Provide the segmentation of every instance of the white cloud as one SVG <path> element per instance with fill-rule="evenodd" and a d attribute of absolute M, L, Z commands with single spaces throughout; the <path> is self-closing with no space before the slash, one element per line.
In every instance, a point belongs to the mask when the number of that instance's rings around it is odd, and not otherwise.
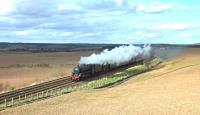
<path fill-rule="evenodd" d="M 153 29 L 160 30 L 184 30 L 192 28 L 191 27 L 191 25 L 190 24 L 182 23 L 168 23 L 159 25 L 153 27 Z"/>
<path fill-rule="evenodd" d="M 156 33 L 150 32 L 150 33 L 142 31 L 139 31 L 135 32 L 135 35 L 140 37 L 149 38 L 154 38 L 158 37 L 158 34 Z"/>
<path fill-rule="evenodd" d="M 11 0 L 4 0 L 0 1 L 0 15 L 4 15 L 12 11 L 13 9 L 13 5 Z"/>
<path fill-rule="evenodd" d="M 62 33 L 63 34 L 61 35 L 66 37 L 74 35 L 74 33 L 72 32 L 66 32 Z"/>
<path fill-rule="evenodd" d="M 154 4 L 147 5 L 143 5 L 141 4 L 136 7 L 136 12 L 153 13 L 158 13 L 166 11 L 172 8 L 172 4 L 168 4 L 158 3 L 152 3 Z"/>
<path fill-rule="evenodd" d="M 145 37 L 150 38 L 154 38 L 158 37 L 157 33 L 149 33 L 145 35 Z"/>
<path fill-rule="evenodd" d="M 12 0 L 12 2 L 14 5 L 14 12 L 13 10 L 12 15 L 18 15 L 28 17 L 34 17 L 38 18 L 43 17 L 51 16 L 55 13 L 57 6 L 58 2 L 57 1 L 49 0 Z"/>
<path fill-rule="evenodd" d="M 189 32 L 185 33 L 182 33 L 178 35 L 178 37 L 183 38 L 189 38 L 193 36 L 192 33 L 187 33 Z"/>
<path fill-rule="evenodd" d="M 23 36 L 28 35 L 28 32 L 26 31 L 15 31 L 15 34 L 18 36 Z"/>
<path fill-rule="evenodd" d="M 87 37 L 99 35 L 101 33 L 96 32 L 98 33 L 84 33 L 80 34 L 80 37 Z"/>
<path fill-rule="evenodd" d="M 135 34 L 138 36 L 143 35 L 145 33 L 142 31 L 137 31 Z"/>
<path fill-rule="evenodd" d="M 123 3 L 123 0 L 114 0 L 117 5 L 121 7 Z"/>
<path fill-rule="evenodd" d="M 70 5 L 62 5 L 58 6 L 58 10 L 62 12 L 63 11 L 72 11 L 76 10 L 77 11 L 82 10 L 82 7 L 78 5 L 72 4 Z"/>

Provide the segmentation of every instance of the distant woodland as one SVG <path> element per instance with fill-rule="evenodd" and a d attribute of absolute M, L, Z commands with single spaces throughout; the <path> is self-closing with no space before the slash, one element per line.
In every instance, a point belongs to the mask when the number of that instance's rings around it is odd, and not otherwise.
<path fill-rule="evenodd" d="M 30 52 L 34 53 L 47 52 L 66 52 L 83 51 L 87 51 L 98 50 L 100 51 L 105 49 L 109 49 L 109 50 L 117 46 L 124 45 L 126 44 L 58 44 L 40 43 L 0 43 L 0 51 L 3 52 L 11 51 L 18 52 Z M 179 45 L 161 44 L 152 44 L 152 47 L 166 47 L 170 46 L 179 47 L 193 47 L 200 48 L 200 44 L 184 45 Z M 139 44 L 139 46 L 142 46 L 142 44 Z M 138 46 L 138 44 L 135 45 Z"/>

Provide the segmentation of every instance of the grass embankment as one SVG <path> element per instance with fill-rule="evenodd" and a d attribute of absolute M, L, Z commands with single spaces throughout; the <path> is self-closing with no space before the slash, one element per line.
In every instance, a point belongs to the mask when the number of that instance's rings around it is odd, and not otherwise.
<path fill-rule="evenodd" d="M 111 86 L 127 79 L 131 77 L 140 73 L 142 73 L 150 70 L 154 67 L 160 63 L 161 63 L 161 60 L 157 58 L 150 61 L 144 63 L 146 64 L 136 66 L 129 68 L 124 71 L 117 73 L 114 74 L 98 80 L 92 81 L 86 84 L 79 87 L 78 89 L 96 89 L 105 87 L 110 86 Z"/>

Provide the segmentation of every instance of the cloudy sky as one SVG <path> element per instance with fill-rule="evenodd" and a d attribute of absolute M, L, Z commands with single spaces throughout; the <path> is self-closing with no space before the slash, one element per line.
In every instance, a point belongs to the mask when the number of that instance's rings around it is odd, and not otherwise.
<path fill-rule="evenodd" d="M 46 43 L 176 43 L 181 44 L 200 43 L 200 6 L 199 1 L 195 0 L 0 0 L 0 42 L 23 42 Z"/>

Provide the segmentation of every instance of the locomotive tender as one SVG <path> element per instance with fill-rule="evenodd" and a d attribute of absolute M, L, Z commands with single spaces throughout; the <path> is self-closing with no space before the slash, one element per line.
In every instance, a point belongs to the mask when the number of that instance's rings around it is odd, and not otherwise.
<path fill-rule="evenodd" d="M 144 60 L 148 58 L 146 57 L 144 57 L 140 55 L 138 55 L 138 56 L 130 60 L 130 61 L 118 64 L 83 64 L 79 65 L 76 67 L 75 67 L 71 76 L 69 76 L 70 78 L 71 79 L 75 81 L 83 80 L 88 78 L 93 77 L 96 75 L 108 72 L 109 71 L 122 67 L 129 66 L 127 65 L 132 65 L 136 64 L 135 65 L 139 63 L 143 63 Z"/>

